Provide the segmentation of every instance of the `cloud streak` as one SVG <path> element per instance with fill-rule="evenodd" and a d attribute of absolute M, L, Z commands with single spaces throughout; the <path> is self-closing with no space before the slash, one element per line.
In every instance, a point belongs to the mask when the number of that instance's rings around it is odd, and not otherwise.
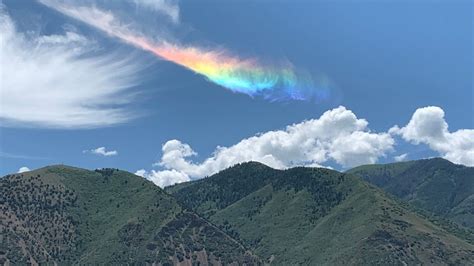
<path fill-rule="evenodd" d="M 299 100 L 322 100 L 329 97 L 329 91 L 325 83 L 317 87 L 309 75 L 295 69 L 292 64 L 288 62 L 281 64 L 264 64 L 255 58 L 244 59 L 234 55 L 222 49 L 207 49 L 194 46 L 185 46 L 175 43 L 171 43 L 165 39 L 155 40 L 146 36 L 129 24 L 122 23 L 112 11 L 104 11 L 96 7 L 70 5 L 60 1 L 50 0 L 40 0 L 40 2 L 60 12 L 90 25 L 110 35 L 136 47 L 152 53 L 160 58 L 177 64 L 205 77 L 210 81 L 234 92 L 242 93 L 252 96 L 261 96 L 270 100 L 294 99 Z"/>
<path fill-rule="evenodd" d="M 136 85 L 135 75 L 141 68 L 131 62 L 131 58 L 112 52 L 107 55 L 91 55 L 95 46 L 94 42 L 75 32 L 68 31 L 61 35 L 52 35 L 33 37 L 17 31 L 13 22 L 3 7 L 0 11 L 0 52 L 1 80 L 0 93 L 1 97 L 0 120 L 4 126 L 15 126 L 55 128 L 87 128 L 109 126 L 125 122 L 137 116 L 124 107 L 134 98 L 130 88 Z"/>
<path fill-rule="evenodd" d="M 35 160 L 49 160 L 52 158 L 38 156 L 34 156 L 19 154 L 10 153 L 6 152 L 0 150 L 0 158 L 18 159 Z"/>
<path fill-rule="evenodd" d="M 166 15 L 175 23 L 179 23 L 179 16 L 180 10 L 178 5 L 174 1 L 166 0 L 132 0 L 136 6 L 147 8 L 152 10 L 157 11 Z"/>
<path fill-rule="evenodd" d="M 109 150 L 109 151 L 104 147 L 99 147 L 95 149 L 87 150 L 83 151 L 83 153 L 89 153 L 103 156 L 107 157 L 111 156 L 115 156 L 119 154 L 118 153 L 116 150 Z"/>

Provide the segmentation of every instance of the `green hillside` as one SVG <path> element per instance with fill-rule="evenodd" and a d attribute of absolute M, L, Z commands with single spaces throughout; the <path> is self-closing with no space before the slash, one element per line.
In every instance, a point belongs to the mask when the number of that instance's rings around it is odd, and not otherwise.
<path fill-rule="evenodd" d="M 91 265 L 104 264 L 150 263 L 158 262 L 164 265 L 200 263 L 204 265 L 211 263 L 217 264 L 242 263 L 252 264 L 258 261 L 256 257 L 247 252 L 243 246 L 220 230 L 195 214 L 184 210 L 178 205 L 175 199 L 150 182 L 127 172 L 110 169 L 92 171 L 64 166 L 52 166 L 29 172 L 7 176 L 0 179 L 0 263 L 24 264 L 29 263 L 49 264 L 58 263 L 62 265 L 75 263 Z"/>
<path fill-rule="evenodd" d="M 52 166 L 29 172 L 7 176 L 0 179 L 0 263 L 23 264 L 33 263 L 46 264 L 121 264 L 201 265 L 240 264 L 254 265 L 266 262 L 275 265 L 315 264 L 330 265 L 354 264 L 359 265 L 448 264 L 465 265 L 474 264 L 474 235 L 469 231 L 453 231 L 439 223 L 430 221 L 355 175 L 319 168 L 295 168 L 287 170 L 276 170 L 259 163 L 243 163 L 204 179 L 169 187 L 166 192 L 145 179 L 123 171 L 108 169 L 92 171 L 64 166 Z M 386 170 L 392 174 L 407 171 L 414 162 Z"/>
<path fill-rule="evenodd" d="M 474 167 L 468 167 L 454 164 L 446 160 L 439 158 L 430 159 L 381 165 L 372 165 L 362 166 L 352 169 L 347 172 L 355 174 L 401 199 L 417 207 L 434 213 L 440 216 L 451 220 L 461 225 L 474 229 Z"/>
<path fill-rule="evenodd" d="M 419 216 L 387 196 L 380 190 L 354 176 L 326 169 L 314 168 L 295 168 L 283 171 L 275 170 L 258 163 L 244 163 L 236 166 L 204 179 L 174 186 L 167 189 L 183 205 L 203 216 L 252 249 L 256 255 L 275 265 L 312 264 L 339 265 L 356 264 L 360 265 L 377 264 L 389 265 L 440 264 L 474 264 L 474 246 Z"/>

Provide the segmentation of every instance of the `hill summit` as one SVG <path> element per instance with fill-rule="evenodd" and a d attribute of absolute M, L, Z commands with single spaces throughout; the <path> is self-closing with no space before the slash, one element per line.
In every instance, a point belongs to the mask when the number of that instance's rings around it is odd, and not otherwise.
<path fill-rule="evenodd" d="M 352 264 L 359 265 L 467 264 L 474 263 L 474 246 L 466 239 L 468 232 L 454 234 L 431 222 L 377 188 L 365 182 L 356 176 L 322 168 L 310 168 L 298 167 L 286 170 L 276 170 L 255 162 L 240 164 L 204 179 L 166 188 L 181 204 L 208 219 L 248 247 L 266 262 L 278 265 L 337 265 Z"/>
<path fill-rule="evenodd" d="M 152 183 L 138 176 L 115 169 L 104 169 L 92 171 L 66 166 L 52 166 L 33 171 L 6 176 L 0 180 L 0 229 L 2 240 L 0 244 L 0 261 L 15 264 L 49 264 L 54 262 L 61 264 L 125 264 L 138 262 L 147 263 L 178 264 L 203 264 L 256 263 L 257 259 L 240 244 L 225 233 L 197 215 L 182 208 L 174 198 Z"/>
<path fill-rule="evenodd" d="M 339 172 L 327 169 L 298 167 L 286 170 L 276 170 L 259 163 L 251 162 L 237 165 L 206 178 L 169 187 L 164 190 L 139 176 L 115 169 L 101 169 L 93 171 L 61 165 L 47 167 L 25 173 L 9 175 L 0 179 L 0 262 L 14 264 L 146 264 L 171 265 L 342 265 L 348 264 L 357 265 L 474 264 L 474 234 L 470 231 L 448 226 L 432 221 L 406 204 L 365 181 L 355 174 Z"/>
<path fill-rule="evenodd" d="M 469 167 L 455 164 L 447 160 L 440 158 L 428 159 L 413 161 L 379 165 L 368 165 L 357 167 L 348 171 L 379 187 L 398 198 L 414 206 L 454 222 L 459 225 L 474 229 L 474 167 Z"/>

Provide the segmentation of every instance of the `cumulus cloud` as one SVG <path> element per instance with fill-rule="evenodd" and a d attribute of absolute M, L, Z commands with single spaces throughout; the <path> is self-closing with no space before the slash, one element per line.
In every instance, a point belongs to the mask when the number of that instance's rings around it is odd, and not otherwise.
<path fill-rule="evenodd" d="M 108 150 L 104 147 L 99 147 L 95 149 L 87 150 L 83 151 L 83 153 L 89 153 L 104 156 L 108 157 L 109 156 L 113 156 L 118 155 L 118 152 L 116 150 L 112 150 L 106 151 Z"/>
<path fill-rule="evenodd" d="M 107 126 L 125 122 L 137 116 L 126 108 L 134 96 L 128 89 L 136 85 L 135 75 L 139 71 L 139 67 L 131 62 L 131 58 L 124 56 L 112 51 L 106 55 L 97 54 L 96 43 L 73 31 L 67 31 L 63 34 L 49 35 L 28 34 L 17 31 L 13 22 L 5 9 L 0 8 L 0 72 L 1 77 L 0 92 L 1 97 L 0 116 L 3 125 L 18 126 L 30 126 L 52 128 L 86 128 Z"/>
<path fill-rule="evenodd" d="M 395 163 L 396 162 L 401 162 L 406 160 L 408 156 L 408 154 L 406 153 L 396 156 L 394 156 Z"/>
<path fill-rule="evenodd" d="M 21 173 L 30 171 L 30 169 L 28 167 L 24 166 L 20 168 L 19 169 L 17 173 Z"/>
<path fill-rule="evenodd" d="M 299 166 L 318 167 L 332 161 L 345 168 L 365 164 L 375 163 L 380 158 L 393 151 L 395 143 L 393 136 L 399 135 L 405 140 L 415 144 L 424 143 L 450 161 L 467 165 L 474 166 L 474 129 L 463 129 L 453 132 L 449 132 L 447 123 L 444 119 L 444 111 L 438 107 L 427 107 L 416 110 L 408 124 L 402 128 L 394 126 L 387 132 L 374 133 L 368 127 L 368 122 L 364 119 L 357 118 L 355 114 L 341 105 L 340 107 L 327 111 L 319 118 L 305 121 L 288 126 L 283 130 L 268 131 L 242 140 L 236 144 L 229 147 L 217 147 L 211 156 L 201 162 L 194 162 L 190 159 L 197 154 L 190 145 L 175 139 L 167 141 L 162 147 L 162 157 L 155 165 L 164 170 L 149 172 L 143 169 L 135 173 L 151 180 L 161 187 L 204 177 L 215 173 L 238 163 L 249 161 L 257 161 L 278 169 Z M 408 154 L 404 153 L 393 157 L 396 162 L 408 159 Z"/>
<path fill-rule="evenodd" d="M 179 21 L 179 14 L 180 10 L 178 5 L 175 1 L 165 0 L 133 0 L 133 1 L 137 6 L 152 9 L 152 10 L 157 11 L 168 16 L 174 23 L 178 23 Z"/>
<path fill-rule="evenodd" d="M 162 147 L 162 158 L 156 165 L 166 169 L 162 171 L 154 171 L 150 173 L 140 172 L 144 176 L 158 181 L 161 185 L 185 181 L 203 177 L 214 173 L 241 162 L 252 161 L 258 161 L 275 168 L 282 169 L 295 166 L 318 166 L 332 160 L 345 167 L 349 167 L 361 164 L 374 163 L 392 149 L 394 141 L 388 133 L 373 133 L 367 128 L 368 122 L 364 119 L 360 119 L 351 111 L 342 106 L 326 112 L 318 119 L 314 119 L 291 125 L 282 130 L 270 131 L 245 139 L 230 147 L 217 147 L 212 156 L 206 159 L 201 163 L 194 163 L 189 159 L 197 154 L 189 145 L 178 140 L 167 141 Z"/>
<path fill-rule="evenodd" d="M 178 183 L 186 182 L 191 180 L 188 175 L 183 172 L 178 171 L 173 169 L 172 170 L 168 170 L 158 171 L 152 170 L 149 172 L 143 169 L 136 171 L 136 175 L 143 177 L 151 181 L 158 186 L 163 187 L 161 188 L 168 186 Z"/>
<path fill-rule="evenodd" d="M 392 127 L 389 132 L 394 135 L 399 135 L 405 140 L 417 145 L 421 143 L 428 145 L 433 150 L 437 152 L 444 158 L 453 162 L 470 166 L 474 166 L 474 129 L 461 129 L 451 133 L 448 128 L 448 123 L 444 120 L 445 113 L 440 107 L 432 106 L 421 108 L 416 110 L 407 125 L 401 128 L 397 126 Z"/>
<path fill-rule="evenodd" d="M 143 177 L 145 177 L 147 173 L 148 172 L 144 169 L 139 169 L 141 170 L 137 170 L 135 173 L 135 175 Z"/>

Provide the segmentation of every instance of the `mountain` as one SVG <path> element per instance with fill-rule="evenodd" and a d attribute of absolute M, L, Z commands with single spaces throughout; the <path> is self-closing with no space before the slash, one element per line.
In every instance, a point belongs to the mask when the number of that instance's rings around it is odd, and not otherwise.
<path fill-rule="evenodd" d="M 266 262 L 270 262 L 275 265 L 344 265 L 348 264 L 365 265 L 381 264 L 386 265 L 445 264 L 474 264 L 474 246 L 467 239 L 472 239 L 472 235 L 462 235 L 458 237 L 414 212 L 379 189 L 353 175 L 320 168 L 296 168 L 285 170 L 276 170 L 255 162 L 238 165 L 203 179 L 173 186 L 165 189 L 171 194 L 184 206 L 209 220 L 247 247 Z"/>
<path fill-rule="evenodd" d="M 442 217 L 452 220 L 460 225 L 474 229 L 474 167 L 469 167 L 454 164 L 447 160 L 438 158 L 381 165 L 369 165 L 357 167 L 347 172 L 354 174 L 392 194 L 397 197 L 419 208 L 432 212 Z"/>
<path fill-rule="evenodd" d="M 142 263 L 151 264 L 158 261 L 161 265 L 174 265 L 241 264 L 256 264 L 259 260 L 244 248 L 239 242 L 194 213 L 184 210 L 175 199 L 158 187 L 142 178 L 132 174 L 114 169 L 105 169 L 92 171 L 60 165 L 52 166 L 29 172 L 5 176 L 0 181 L 0 264 L 81 264 L 85 265 Z"/>
<path fill-rule="evenodd" d="M 198 265 L 261 265 L 268 262 L 274 265 L 316 264 L 329 265 L 353 264 L 360 265 L 387 264 L 391 265 L 438 264 L 474 264 L 474 234 L 469 231 L 459 232 L 432 222 L 378 188 L 364 181 L 356 175 L 319 168 L 296 168 L 285 170 L 276 170 L 259 163 L 252 162 L 237 165 L 205 179 L 176 185 L 163 190 L 144 179 L 133 174 L 115 169 L 88 170 L 61 165 L 47 167 L 29 172 L 5 176 L 0 181 L 0 264 L 119 264 Z"/>

